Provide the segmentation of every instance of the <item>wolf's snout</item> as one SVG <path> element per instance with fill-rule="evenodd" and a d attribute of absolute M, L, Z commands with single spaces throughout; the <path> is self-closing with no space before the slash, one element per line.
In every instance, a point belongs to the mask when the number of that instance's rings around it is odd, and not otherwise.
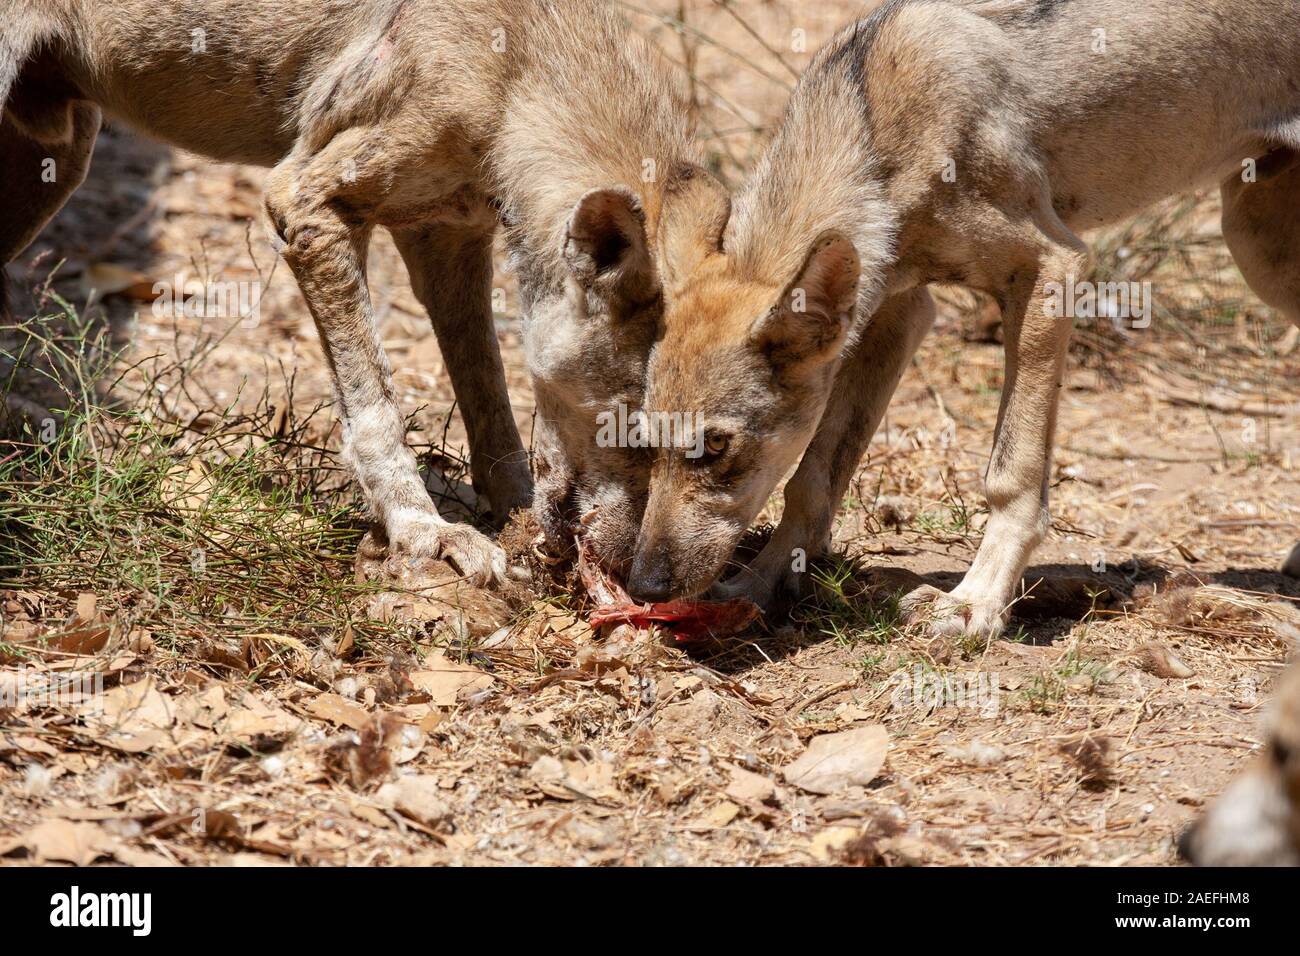
<path fill-rule="evenodd" d="M 653 549 L 638 549 L 634 557 L 630 574 L 627 581 L 627 591 L 634 600 L 651 603 L 666 601 L 672 599 L 674 584 L 672 570 L 665 550 L 661 548 Z"/>

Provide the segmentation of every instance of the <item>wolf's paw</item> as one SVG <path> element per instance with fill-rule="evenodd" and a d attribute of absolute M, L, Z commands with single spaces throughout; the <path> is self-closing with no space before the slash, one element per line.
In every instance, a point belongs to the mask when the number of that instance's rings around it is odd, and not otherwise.
<path fill-rule="evenodd" d="M 386 574 L 400 581 L 427 575 L 436 580 L 439 576 L 429 564 L 443 560 L 469 583 L 477 587 L 501 586 L 510 577 L 506 553 L 486 536 L 469 526 L 421 518 L 404 524 L 390 537 L 383 565 Z"/>
<path fill-rule="evenodd" d="M 751 601 L 765 614 L 781 603 L 796 599 L 801 595 L 804 576 L 787 571 L 774 575 L 765 574 L 750 568 L 744 568 L 731 577 L 714 585 L 706 594 L 707 599 L 723 601 L 741 599 Z"/>
<path fill-rule="evenodd" d="M 715 583 L 704 595 L 708 600 L 725 601 L 740 599 L 752 601 L 765 614 L 775 603 L 775 587 L 756 575 L 751 576 L 742 571 L 728 580 Z"/>
<path fill-rule="evenodd" d="M 907 625 L 920 625 L 933 637 L 952 637 L 975 636 L 990 641 L 999 637 L 1004 630 L 1006 615 L 1005 606 L 999 602 L 978 601 L 965 597 L 957 591 L 949 593 L 929 585 L 924 585 L 907 594 L 900 602 L 900 610 Z"/>

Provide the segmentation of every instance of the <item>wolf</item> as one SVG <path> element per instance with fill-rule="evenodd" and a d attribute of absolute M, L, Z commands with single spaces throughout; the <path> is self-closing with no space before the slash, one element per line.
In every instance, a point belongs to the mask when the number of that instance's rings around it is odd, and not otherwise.
<path fill-rule="evenodd" d="M 802 75 L 774 139 L 735 201 L 721 250 L 705 258 L 668 306 L 648 370 L 646 408 L 700 415 L 706 455 L 691 461 L 674 449 L 658 449 L 627 590 L 644 601 L 690 596 L 706 591 L 727 567 L 739 538 L 795 463 L 779 525 L 757 558 L 714 590 L 765 604 L 801 584 L 807 559 L 828 546 L 835 511 L 906 365 L 934 319 L 929 283 L 956 283 L 986 292 L 1000 304 L 1005 332 L 1005 382 L 984 487 L 991 514 L 974 562 L 951 594 L 926 586 L 904 597 L 905 614 L 937 634 L 1000 635 L 1032 551 L 1047 531 L 1049 462 L 1072 322 L 1052 293 L 1087 276 L 1088 250 L 1078 232 L 1115 223 L 1166 197 L 1206 183 L 1222 184 L 1224 238 L 1253 291 L 1295 323 L 1300 317 L 1300 7 L 1291 0 L 1147 0 L 890 0 L 834 37 Z"/>
<path fill-rule="evenodd" d="M 611 566 L 628 563 L 639 520 L 648 464 L 596 443 L 595 415 L 614 404 L 641 405 L 646 362 L 664 303 L 663 276 L 693 270 L 696 257 L 718 246 L 727 193 L 700 163 L 685 96 L 666 62 L 600 1 L 579 0 L 0 0 L 0 267 L 15 259 L 84 179 L 103 114 L 168 143 L 220 161 L 267 166 L 264 212 L 315 321 L 335 387 L 347 463 L 388 542 L 391 561 L 446 560 L 476 584 L 500 583 L 508 574 L 505 554 L 487 535 L 441 518 L 416 471 L 369 298 L 365 270 L 367 244 L 377 226 L 391 232 L 439 342 L 468 433 L 473 483 L 500 519 L 534 501 L 533 477 L 510 406 L 491 314 L 492 242 L 501 227 L 520 283 L 526 355 L 538 402 L 534 442 L 537 510 L 556 547 L 566 546 L 575 514 L 599 513 L 586 535 L 593 553 Z"/>
<path fill-rule="evenodd" d="M 1193 825 L 1181 834 L 1178 841 L 1179 854 L 1190 863 L 1207 866 L 1300 866 L 1300 664 L 1294 664 L 1282 675 L 1268 721 L 1265 749 Z"/>

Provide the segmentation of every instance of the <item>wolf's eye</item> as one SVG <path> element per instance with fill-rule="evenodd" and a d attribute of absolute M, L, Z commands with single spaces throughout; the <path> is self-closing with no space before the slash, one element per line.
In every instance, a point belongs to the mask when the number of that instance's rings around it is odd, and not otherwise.
<path fill-rule="evenodd" d="M 708 432 L 705 437 L 704 447 L 707 454 L 711 457 L 718 457 L 725 453 L 729 446 L 729 436 L 715 432 Z"/>

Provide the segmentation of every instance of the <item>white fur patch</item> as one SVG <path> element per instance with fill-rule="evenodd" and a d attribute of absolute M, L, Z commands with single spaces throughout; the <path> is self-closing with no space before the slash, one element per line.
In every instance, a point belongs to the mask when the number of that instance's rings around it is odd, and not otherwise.
<path fill-rule="evenodd" d="M 1248 773 L 1234 782 L 1214 804 L 1194 835 L 1193 855 L 1197 864 L 1214 866 L 1259 866 L 1300 865 L 1300 855 L 1290 841 L 1287 825 L 1292 809 L 1275 769 L 1270 767 Z"/>

